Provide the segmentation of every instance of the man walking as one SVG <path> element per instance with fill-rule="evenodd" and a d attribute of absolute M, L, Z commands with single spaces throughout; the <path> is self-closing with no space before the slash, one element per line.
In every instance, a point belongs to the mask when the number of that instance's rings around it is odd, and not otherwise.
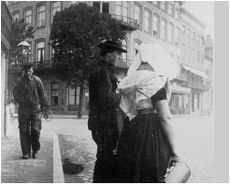
<path fill-rule="evenodd" d="M 97 145 L 97 159 L 95 165 L 94 171 L 93 182 L 113 182 L 113 178 L 115 178 L 117 170 L 116 168 L 115 157 L 113 151 L 116 147 L 118 139 L 117 118 L 117 112 L 118 106 L 120 102 L 120 95 L 116 93 L 117 83 L 118 81 L 115 75 L 115 66 L 116 62 L 122 59 L 121 52 L 128 52 L 122 48 L 121 44 L 117 41 L 106 41 L 97 45 L 101 49 L 100 54 L 103 58 L 99 61 L 99 65 L 96 71 L 90 76 L 89 81 L 89 99 L 90 113 L 88 123 L 88 127 L 92 132 L 92 136 Z"/>
<path fill-rule="evenodd" d="M 27 63 L 23 65 L 23 73 L 22 77 L 18 78 L 15 85 L 13 92 L 14 100 L 19 104 L 18 115 L 19 122 L 20 138 L 22 153 L 22 159 L 28 159 L 31 155 L 31 148 L 32 150 L 32 158 L 37 158 L 39 149 L 40 149 L 40 144 L 39 140 L 41 127 L 41 119 L 42 111 L 47 111 L 48 107 L 48 104 L 45 99 L 44 94 L 44 88 L 41 79 L 33 74 L 33 63 Z"/>

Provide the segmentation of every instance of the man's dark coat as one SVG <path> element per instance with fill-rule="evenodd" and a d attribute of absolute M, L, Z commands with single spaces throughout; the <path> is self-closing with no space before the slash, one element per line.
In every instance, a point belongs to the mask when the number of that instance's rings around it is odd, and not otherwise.
<path fill-rule="evenodd" d="M 105 60 L 100 61 L 98 69 L 93 73 L 89 79 L 89 93 L 90 103 L 89 101 L 90 109 L 90 113 L 88 123 L 88 127 L 92 132 L 92 136 L 97 145 L 97 160 L 95 165 L 94 176 L 94 182 L 111 182 L 111 180 L 114 176 L 115 164 L 114 157 L 112 151 L 115 149 L 118 138 L 117 123 L 117 109 L 120 101 L 120 97 L 116 94 L 117 82 L 118 82 L 116 76 L 115 76 L 113 67 L 108 65 Z"/>

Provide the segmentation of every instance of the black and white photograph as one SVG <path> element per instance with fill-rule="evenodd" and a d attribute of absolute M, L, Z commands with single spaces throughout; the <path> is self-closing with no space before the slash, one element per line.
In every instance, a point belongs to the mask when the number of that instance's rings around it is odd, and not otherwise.
<path fill-rule="evenodd" d="M 211 183 L 218 182 L 216 178 L 215 153 L 214 94 L 214 69 L 217 64 L 214 59 L 214 1 L 1 1 L 1 183 L 186 183 Z"/>

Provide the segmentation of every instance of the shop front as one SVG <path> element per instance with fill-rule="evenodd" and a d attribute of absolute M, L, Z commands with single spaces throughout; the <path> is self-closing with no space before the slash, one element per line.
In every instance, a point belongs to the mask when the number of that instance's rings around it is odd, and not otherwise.
<path fill-rule="evenodd" d="M 170 110 L 172 114 L 190 114 L 191 110 L 191 89 L 189 88 L 183 87 L 178 85 L 178 83 L 176 86 L 176 83 L 173 83 L 171 86 L 171 96 L 169 104 L 170 106 Z"/>

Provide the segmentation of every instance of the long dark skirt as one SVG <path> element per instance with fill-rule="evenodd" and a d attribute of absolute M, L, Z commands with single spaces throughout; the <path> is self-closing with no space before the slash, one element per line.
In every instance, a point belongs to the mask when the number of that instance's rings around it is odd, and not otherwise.
<path fill-rule="evenodd" d="M 139 115 L 133 119 L 130 123 L 126 123 L 120 141 L 118 153 L 118 158 L 121 164 L 120 176 L 118 182 L 163 182 L 163 177 L 166 171 L 170 157 L 172 156 L 171 148 L 163 130 L 160 122 L 155 114 L 146 114 L 142 115 Z"/>

